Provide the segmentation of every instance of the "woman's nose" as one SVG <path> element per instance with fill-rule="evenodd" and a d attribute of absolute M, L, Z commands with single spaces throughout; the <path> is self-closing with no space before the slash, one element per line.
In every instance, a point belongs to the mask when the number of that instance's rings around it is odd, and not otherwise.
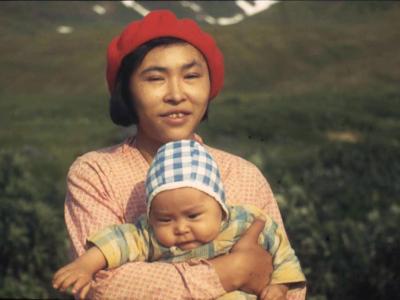
<path fill-rule="evenodd" d="M 167 102 L 173 104 L 177 104 L 183 101 L 185 101 L 185 93 L 184 93 L 182 84 L 181 79 L 177 78 L 173 78 L 168 81 L 167 90 L 167 92 L 165 96 L 165 102 Z"/>

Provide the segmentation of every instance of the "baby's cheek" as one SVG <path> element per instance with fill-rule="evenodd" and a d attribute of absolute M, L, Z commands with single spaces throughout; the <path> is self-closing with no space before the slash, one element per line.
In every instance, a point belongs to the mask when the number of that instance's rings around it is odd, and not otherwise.
<path fill-rule="evenodd" d="M 158 229 L 154 229 L 156 239 L 157 239 L 159 243 L 166 247 L 170 247 L 174 245 L 174 240 L 173 236 L 170 231 L 166 228 L 162 228 Z"/>
<path fill-rule="evenodd" d="M 220 224 L 216 222 L 212 222 L 208 221 L 210 222 L 204 222 L 201 227 L 201 234 L 203 241 L 204 242 L 208 242 L 212 240 L 217 236 L 219 232 Z"/>

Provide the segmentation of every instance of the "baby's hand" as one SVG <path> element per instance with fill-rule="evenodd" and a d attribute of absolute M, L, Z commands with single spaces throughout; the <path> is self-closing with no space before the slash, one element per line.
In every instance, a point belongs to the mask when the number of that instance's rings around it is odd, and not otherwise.
<path fill-rule="evenodd" d="M 75 294 L 79 291 L 79 299 L 84 299 L 89 291 L 93 274 L 78 260 L 77 260 L 58 270 L 53 277 L 53 287 L 59 291 L 64 292 L 67 288 L 72 287 L 72 293 Z"/>
<path fill-rule="evenodd" d="M 286 300 L 287 293 L 288 289 L 288 286 L 284 284 L 270 284 L 272 285 L 267 285 L 262 291 L 258 299 L 261 300 Z"/>
<path fill-rule="evenodd" d="M 79 296 L 80 299 L 84 299 L 86 296 L 91 286 L 91 280 L 95 273 L 101 270 L 107 266 L 107 262 L 106 259 L 99 248 L 95 247 L 92 247 L 73 262 L 67 265 L 56 272 L 53 278 L 53 287 L 61 291 L 65 291 L 69 287 L 73 286 L 72 292 L 75 296 Z"/>

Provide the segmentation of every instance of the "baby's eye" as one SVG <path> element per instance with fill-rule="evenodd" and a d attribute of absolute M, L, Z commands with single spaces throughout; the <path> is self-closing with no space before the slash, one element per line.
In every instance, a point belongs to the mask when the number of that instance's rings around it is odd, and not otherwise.
<path fill-rule="evenodd" d="M 159 217 L 158 222 L 167 223 L 171 221 L 171 219 L 167 218 L 160 218 Z"/>
<path fill-rule="evenodd" d="M 190 214 L 187 216 L 191 219 L 194 219 L 200 216 L 202 214 L 200 213 L 192 213 L 194 214 Z"/>

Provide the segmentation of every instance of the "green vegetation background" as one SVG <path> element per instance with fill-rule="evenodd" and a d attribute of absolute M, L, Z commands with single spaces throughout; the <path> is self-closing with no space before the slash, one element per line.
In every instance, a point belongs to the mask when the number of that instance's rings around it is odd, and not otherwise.
<path fill-rule="evenodd" d="M 394 299 L 399 294 L 400 214 L 400 6 L 395 2 L 372 1 L 292 2 L 278 3 L 266 11 L 235 25 L 223 27 L 201 26 L 214 35 L 225 55 L 226 65 L 226 82 L 224 90 L 211 105 L 209 120 L 201 126 L 200 132 L 207 143 L 244 157 L 254 162 L 269 180 L 279 203 L 290 239 L 301 261 L 308 280 L 308 299 Z M 69 166 L 77 156 L 91 150 L 117 143 L 134 132 L 133 128 L 123 129 L 113 126 L 108 117 L 108 96 L 104 77 L 107 42 L 129 22 L 139 16 L 119 3 L 101 2 L 109 10 L 101 17 L 92 11 L 93 2 L 5 2 L 0 4 L 0 150 L 0 298 L 28 298 L 71 297 L 54 292 L 50 285 L 51 274 L 68 259 L 68 243 L 63 221 L 63 206 L 66 174 Z M 233 3 L 201 2 L 209 10 L 222 11 L 229 16 Z M 157 2 L 156 7 L 168 6 L 180 16 L 194 16 L 176 3 Z M 58 25 L 69 25 L 75 29 L 71 34 L 61 35 L 55 30 Z"/>

